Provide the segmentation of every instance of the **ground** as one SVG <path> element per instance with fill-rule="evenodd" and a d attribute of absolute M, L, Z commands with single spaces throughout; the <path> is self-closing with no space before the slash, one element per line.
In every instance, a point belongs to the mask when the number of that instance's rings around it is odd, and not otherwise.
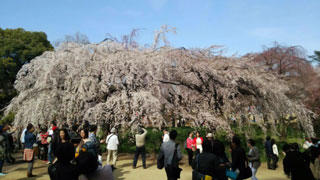
<path fill-rule="evenodd" d="M 133 155 L 121 154 L 117 164 L 117 168 L 114 173 L 115 180 L 124 180 L 128 179 L 135 180 L 166 180 L 166 175 L 164 169 L 162 170 L 157 169 L 156 164 L 151 157 L 148 158 L 147 163 L 147 169 L 143 169 L 141 159 L 139 159 L 138 164 L 136 169 L 132 168 Z M 33 173 L 37 176 L 33 178 L 26 178 L 27 170 L 27 163 L 22 160 L 22 153 L 18 153 L 14 155 L 18 161 L 14 164 L 10 165 L 6 164 L 3 170 L 4 172 L 9 173 L 5 176 L 0 178 L 2 180 L 23 180 L 27 179 L 48 180 L 49 178 L 47 170 L 48 166 L 45 162 L 40 160 L 36 160 L 34 167 Z M 287 180 L 287 179 L 282 170 L 281 161 L 277 170 L 267 170 L 266 163 L 262 164 L 258 171 L 257 176 L 259 180 Z M 186 163 L 187 158 L 186 157 L 182 160 L 181 167 L 183 170 L 181 176 L 181 180 L 192 180 L 192 169 Z M 104 164 L 105 160 L 106 156 L 104 156 Z"/>

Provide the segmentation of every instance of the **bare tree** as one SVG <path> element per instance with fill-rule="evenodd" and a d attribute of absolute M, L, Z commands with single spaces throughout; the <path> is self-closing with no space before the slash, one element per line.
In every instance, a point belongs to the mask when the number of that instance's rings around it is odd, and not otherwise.
<path fill-rule="evenodd" d="M 80 44 L 89 44 L 90 42 L 87 36 L 88 35 L 83 34 L 79 32 L 74 33 L 76 34 L 70 35 L 65 35 L 64 39 L 61 39 L 54 42 L 54 46 L 57 47 L 62 43 L 64 42 L 71 43 L 69 42 Z"/>
<path fill-rule="evenodd" d="M 176 34 L 176 28 L 174 27 L 170 27 L 166 25 L 162 25 L 160 29 L 160 30 L 155 31 L 154 41 L 152 47 L 152 49 L 156 49 L 159 45 L 161 38 L 166 47 L 169 47 L 170 46 L 170 42 L 167 39 L 166 34 L 170 32 L 174 34 Z"/>

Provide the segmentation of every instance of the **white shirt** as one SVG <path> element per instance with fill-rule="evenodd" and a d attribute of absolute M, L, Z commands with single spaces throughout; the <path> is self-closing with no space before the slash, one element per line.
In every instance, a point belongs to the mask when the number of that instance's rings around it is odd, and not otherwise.
<path fill-rule="evenodd" d="M 170 139 L 169 134 L 164 134 L 163 141 L 164 142 L 168 142 Z"/>
<path fill-rule="evenodd" d="M 116 150 L 118 149 L 118 145 L 119 143 L 117 135 L 113 134 L 109 134 L 111 135 L 108 135 L 106 139 L 107 147 L 108 150 Z"/>
<path fill-rule="evenodd" d="M 24 136 L 25 138 L 25 133 L 27 129 L 25 128 L 22 132 L 20 139 L 21 143 L 25 143 L 25 139 Z"/>
<path fill-rule="evenodd" d="M 54 133 L 51 127 L 48 132 L 49 135 L 53 135 Z"/>
<path fill-rule="evenodd" d="M 273 154 L 277 155 L 278 156 L 279 156 L 278 149 L 276 144 L 275 143 L 272 147 L 273 151 Z"/>

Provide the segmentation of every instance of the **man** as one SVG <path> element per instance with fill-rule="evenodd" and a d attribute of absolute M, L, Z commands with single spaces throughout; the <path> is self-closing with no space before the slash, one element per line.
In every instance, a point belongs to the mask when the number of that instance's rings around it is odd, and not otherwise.
<path fill-rule="evenodd" d="M 12 133 L 14 132 L 10 132 L 8 131 L 12 128 L 11 127 L 9 124 L 5 124 L 4 128 L 2 129 L 3 133 L 2 134 L 4 137 L 6 145 L 5 152 L 6 158 L 5 158 L 7 163 L 14 163 L 15 161 L 16 160 L 12 157 L 11 153 L 13 144 L 13 140 Z"/>
<path fill-rule="evenodd" d="M 269 135 L 268 137 L 267 135 L 265 145 L 266 156 L 268 169 L 273 169 L 272 165 L 271 164 L 271 159 L 273 154 L 272 151 L 271 139 Z"/>
<path fill-rule="evenodd" d="M 143 128 L 142 127 L 139 131 L 140 134 L 136 134 L 135 136 L 136 142 L 136 150 L 133 163 L 133 167 L 135 170 L 137 162 L 140 154 L 141 154 L 142 158 L 143 168 L 146 169 L 146 164 L 145 147 L 145 139 L 147 134 L 147 130 Z"/>
<path fill-rule="evenodd" d="M 107 164 L 109 164 L 111 157 L 112 155 L 112 167 L 115 168 L 117 159 L 117 152 L 119 143 L 118 138 L 116 134 L 116 129 L 114 128 L 111 129 L 111 134 L 107 136 L 106 141 L 108 153 L 107 158 Z"/>
<path fill-rule="evenodd" d="M 88 140 L 84 145 L 85 149 L 89 152 L 93 154 L 96 159 L 98 160 L 98 155 L 99 143 L 96 137 L 97 126 L 95 125 L 90 125 L 89 128 L 89 135 Z"/>
<path fill-rule="evenodd" d="M 177 135 L 178 135 L 176 130 L 172 130 L 169 135 L 170 139 L 169 141 L 165 142 L 161 145 L 160 152 L 160 154 L 164 154 L 164 165 L 168 180 L 178 180 L 176 179 L 180 178 L 180 173 L 181 169 L 179 167 L 178 163 L 182 158 L 182 156 L 180 146 L 179 144 L 176 144 L 174 140 L 176 139 Z M 176 150 L 176 154 L 175 152 Z"/>
<path fill-rule="evenodd" d="M 166 142 L 168 142 L 170 140 L 169 133 L 165 128 L 163 131 L 164 136 L 163 134 L 163 143 Z"/>

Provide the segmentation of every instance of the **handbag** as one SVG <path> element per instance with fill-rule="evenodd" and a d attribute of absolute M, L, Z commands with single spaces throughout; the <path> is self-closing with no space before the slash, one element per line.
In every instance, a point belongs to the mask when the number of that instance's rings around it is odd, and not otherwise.
<path fill-rule="evenodd" d="M 237 178 L 238 174 L 236 172 L 229 169 L 226 169 L 226 176 L 231 179 L 235 180 Z"/>
<path fill-rule="evenodd" d="M 160 153 L 157 158 L 157 167 L 158 169 L 162 169 L 164 166 L 164 154 L 161 150 Z"/>
<path fill-rule="evenodd" d="M 243 178 L 245 179 L 250 178 L 252 176 L 252 172 L 250 167 L 249 166 L 248 160 L 246 159 L 244 172 L 243 175 L 244 173 Z"/>
<path fill-rule="evenodd" d="M 192 175 L 192 180 L 204 180 L 206 179 L 206 175 L 202 173 L 201 174 L 198 170 L 199 166 L 199 153 L 196 157 L 196 170 L 193 170 Z"/>

